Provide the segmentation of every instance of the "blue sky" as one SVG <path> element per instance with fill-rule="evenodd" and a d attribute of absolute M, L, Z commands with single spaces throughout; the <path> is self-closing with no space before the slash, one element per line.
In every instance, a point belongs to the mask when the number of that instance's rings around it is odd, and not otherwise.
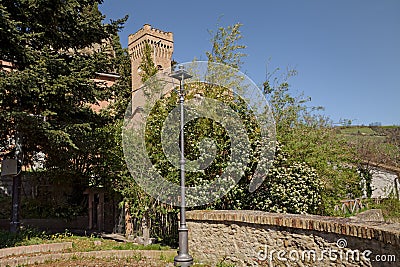
<path fill-rule="evenodd" d="M 173 58 L 180 63 L 198 59 L 206 59 L 205 52 L 211 50 L 209 30 L 215 30 L 218 23 L 222 26 L 231 25 L 238 22 L 242 23 L 243 44 L 247 46 L 245 51 L 248 55 L 244 60 L 242 70 L 257 84 L 261 85 L 265 79 L 267 61 L 269 72 L 278 67 L 283 71 L 288 67 L 295 68 L 299 74 L 290 80 L 291 90 L 295 93 L 303 93 L 312 98 L 311 105 L 326 107 L 324 113 L 337 123 L 340 119 L 350 119 L 357 125 L 380 122 L 384 125 L 400 125 L 400 0 L 303 0 L 225 1 L 219 0 L 185 1 L 179 0 L 165 1 L 105 0 L 100 9 L 110 20 L 129 15 L 129 19 L 120 35 L 122 46 L 127 47 L 128 35 L 134 33 L 146 23 L 165 31 L 173 31 L 175 48 Z"/>

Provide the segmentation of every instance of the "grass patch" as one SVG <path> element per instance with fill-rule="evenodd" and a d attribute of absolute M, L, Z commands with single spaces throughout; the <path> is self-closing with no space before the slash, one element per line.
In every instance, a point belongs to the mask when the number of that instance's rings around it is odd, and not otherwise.
<path fill-rule="evenodd" d="M 372 203 L 369 205 L 373 208 L 377 209 L 381 209 L 385 220 L 396 220 L 400 221 L 400 200 L 393 198 L 395 197 L 391 197 L 386 199 L 382 199 L 380 203 Z"/>
<path fill-rule="evenodd" d="M 359 135 L 377 135 L 377 132 L 376 132 L 372 129 L 370 127 L 352 126 L 351 127 L 341 128 L 340 131 L 342 134 Z"/>
<path fill-rule="evenodd" d="M 19 233 L 15 234 L 5 231 L 0 231 L 0 248 L 13 247 L 17 246 L 32 245 L 65 242 L 72 242 L 72 249 L 69 249 L 65 252 L 83 252 L 107 250 L 168 250 L 170 247 L 157 244 L 153 244 L 145 246 L 126 242 L 127 243 L 118 242 L 114 240 L 100 238 L 93 236 L 76 236 L 67 231 L 63 233 L 49 234 L 32 229 L 22 229 Z"/>

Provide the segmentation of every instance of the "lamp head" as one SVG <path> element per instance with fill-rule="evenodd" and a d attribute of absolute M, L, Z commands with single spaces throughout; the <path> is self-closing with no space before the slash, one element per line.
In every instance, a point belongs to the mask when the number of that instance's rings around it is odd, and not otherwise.
<path fill-rule="evenodd" d="M 178 69 L 179 70 L 177 70 L 170 74 L 170 77 L 174 78 L 180 81 L 193 77 L 193 76 L 188 73 L 181 64 Z"/>

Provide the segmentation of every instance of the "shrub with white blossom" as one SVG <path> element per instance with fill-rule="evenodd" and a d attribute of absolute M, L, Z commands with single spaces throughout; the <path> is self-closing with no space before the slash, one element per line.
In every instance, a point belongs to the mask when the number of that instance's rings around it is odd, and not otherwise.
<path fill-rule="evenodd" d="M 316 213 L 321 204 L 321 194 L 323 187 L 315 170 L 315 169 L 302 162 L 296 162 L 286 166 L 286 159 L 284 155 L 279 155 L 275 165 L 270 170 L 263 184 L 255 193 L 252 204 L 254 208 L 266 211 L 290 213 Z"/>

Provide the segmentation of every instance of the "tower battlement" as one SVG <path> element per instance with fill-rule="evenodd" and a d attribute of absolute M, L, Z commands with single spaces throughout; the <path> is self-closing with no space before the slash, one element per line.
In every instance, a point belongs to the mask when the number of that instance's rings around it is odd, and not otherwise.
<path fill-rule="evenodd" d="M 173 33 L 171 32 L 167 32 L 154 28 L 149 24 L 144 24 L 143 28 L 139 29 L 136 33 L 132 34 L 129 35 L 128 40 L 129 45 L 134 42 L 138 39 L 147 34 L 152 36 L 157 37 L 161 39 L 165 39 L 167 41 L 173 41 Z"/>

